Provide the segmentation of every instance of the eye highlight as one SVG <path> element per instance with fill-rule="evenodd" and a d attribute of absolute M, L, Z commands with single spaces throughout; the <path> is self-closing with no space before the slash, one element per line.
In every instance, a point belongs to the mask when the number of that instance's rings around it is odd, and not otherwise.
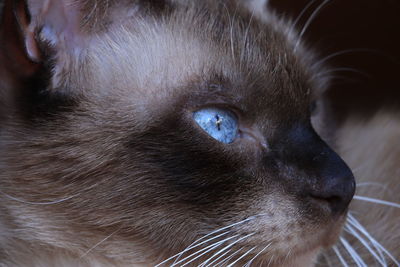
<path fill-rule="evenodd" d="M 224 109 L 214 108 L 205 108 L 197 111 L 193 113 L 193 117 L 197 124 L 206 132 L 212 137 L 220 142 L 228 144 L 233 142 L 236 138 L 238 133 L 238 122 L 237 118 L 234 113 Z"/>

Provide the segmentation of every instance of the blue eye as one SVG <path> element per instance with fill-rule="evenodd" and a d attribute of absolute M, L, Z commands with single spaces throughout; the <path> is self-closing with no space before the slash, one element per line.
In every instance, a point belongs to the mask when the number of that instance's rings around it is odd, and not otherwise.
<path fill-rule="evenodd" d="M 217 140 L 223 143 L 231 143 L 235 140 L 238 133 L 238 122 L 236 116 L 231 112 L 227 110 L 215 108 L 206 108 L 194 112 L 193 117 L 197 124 L 212 137 Z"/>

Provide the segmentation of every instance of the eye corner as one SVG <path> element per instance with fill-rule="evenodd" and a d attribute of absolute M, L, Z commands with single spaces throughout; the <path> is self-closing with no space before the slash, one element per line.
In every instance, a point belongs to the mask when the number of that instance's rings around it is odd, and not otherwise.
<path fill-rule="evenodd" d="M 253 143 L 263 149 L 268 149 L 270 148 L 268 142 L 258 129 L 253 129 L 255 128 L 251 127 L 241 126 L 243 127 L 239 127 L 238 135 L 241 140 L 246 140 Z"/>

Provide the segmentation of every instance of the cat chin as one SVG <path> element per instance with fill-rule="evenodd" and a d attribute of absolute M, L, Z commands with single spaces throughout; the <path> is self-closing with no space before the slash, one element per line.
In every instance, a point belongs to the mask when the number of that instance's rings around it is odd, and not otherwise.
<path fill-rule="evenodd" d="M 323 235 L 318 239 L 320 244 L 307 244 L 307 242 L 304 242 L 297 251 L 288 247 L 286 254 L 279 257 L 278 255 L 267 255 L 264 257 L 260 257 L 258 261 L 254 262 L 254 266 L 263 266 L 266 264 L 271 267 L 296 267 L 315 266 L 318 257 L 322 251 L 330 247 L 336 243 L 339 237 L 342 228 L 343 222 L 335 224 L 325 235 Z M 339 220 L 344 221 L 345 216 Z"/>
<path fill-rule="evenodd" d="M 256 247 L 257 246 L 263 248 L 266 243 L 268 248 L 257 256 L 258 260 L 254 262 L 254 266 L 264 266 L 297 267 L 314 266 L 316 259 L 321 252 L 335 244 L 339 238 L 341 231 L 346 219 L 346 213 L 339 216 L 333 217 L 328 221 L 306 225 L 301 224 L 299 225 L 294 224 L 290 227 L 284 226 L 280 232 L 279 228 L 269 229 L 265 232 L 255 236 L 250 240 L 239 245 L 246 248 Z M 245 258 L 242 264 L 245 264 L 260 251 L 256 249 Z M 276 241 L 271 243 L 270 247 L 265 240 L 272 240 Z M 275 239 L 271 238 L 271 234 L 275 234 Z"/>

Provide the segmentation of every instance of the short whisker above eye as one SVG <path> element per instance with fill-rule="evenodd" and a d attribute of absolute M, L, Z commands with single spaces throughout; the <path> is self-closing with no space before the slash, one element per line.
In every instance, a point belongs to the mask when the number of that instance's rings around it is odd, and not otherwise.
<path fill-rule="evenodd" d="M 289 34 L 292 34 L 297 26 L 298 22 L 302 19 L 303 16 L 307 11 L 317 0 L 312 0 L 308 2 L 307 5 L 305 5 L 299 14 L 293 21 L 291 27 L 289 29 Z"/>
<path fill-rule="evenodd" d="M 332 0 L 324 0 L 311 14 L 301 30 L 299 34 L 299 36 L 296 43 L 294 47 L 294 52 L 296 52 L 302 38 L 305 33 L 311 24 L 319 13 L 320 13 L 324 6 L 326 6 Z"/>

